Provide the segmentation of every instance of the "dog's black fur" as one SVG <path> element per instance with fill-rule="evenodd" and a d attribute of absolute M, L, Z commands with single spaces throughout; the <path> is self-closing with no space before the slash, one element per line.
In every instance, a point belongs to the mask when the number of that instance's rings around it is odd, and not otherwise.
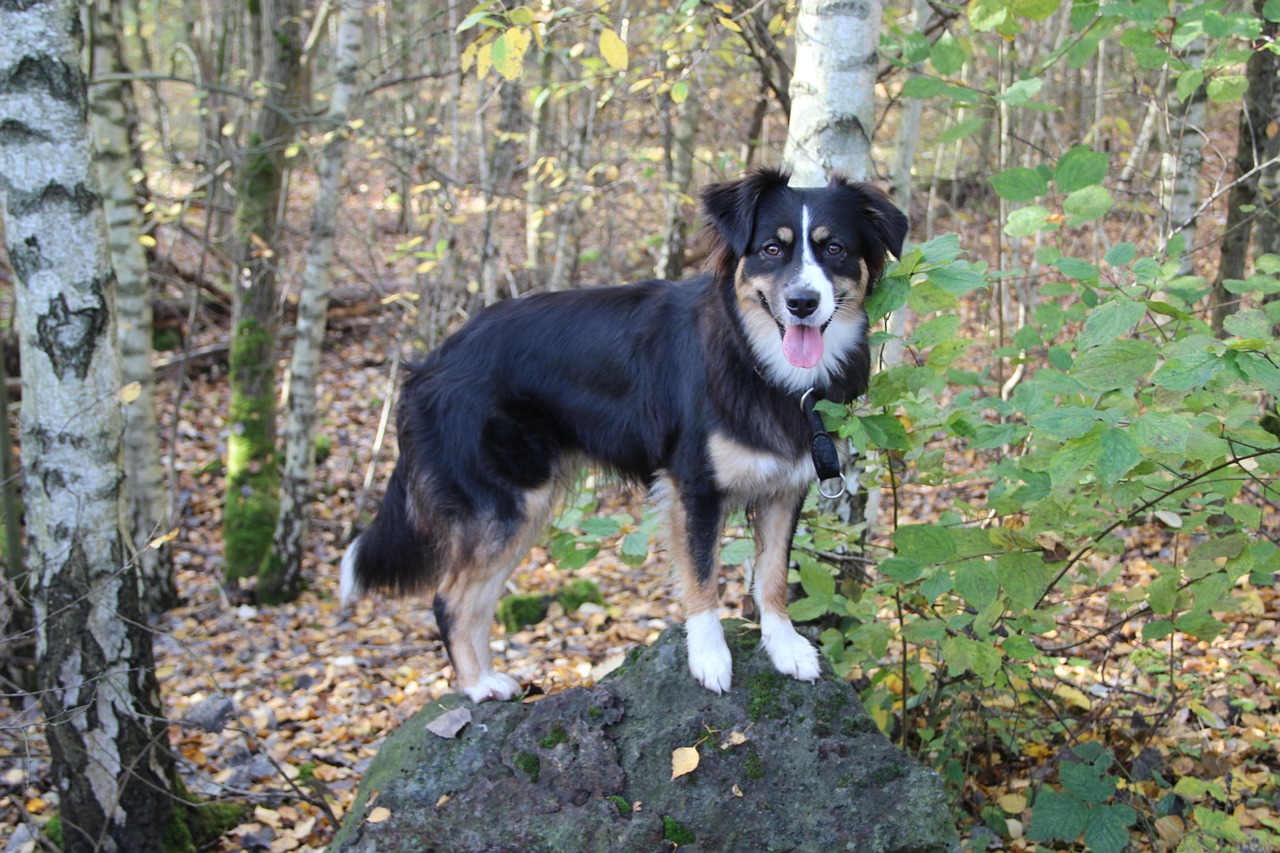
<path fill-rule="evenodd" d="M 701 196 L 714 251 L 712 273 L 686 282 L 661 281 L 528 296 L 487 307 L 410 372 L 402 392 L 397 424 L 401 455 L 376 520 L 352 544 L 343 560 L 343 599 L 369 587 L 435 591 L 434 611 L 461 686 L 476 701 L 514 696 L 520 686 L 492 669 L 488 643 L 494 609 L 504 582 L 545 524 L 563 486 L 583 463 L 601 466 L 650 487 L 663 503 L 689 629 L 690 667 L 698 680 L 713 690 L 728 689 L 731 666 L 715 609 L 719 543 L 727 509 L 745 504 L 752 512 L 757 538 L 756 585 L 766 648 L 781 672 L 811 680 L 819 674 L 815 651 L 791 626 L 784 607 L 787 558 L 798 512 L 814 473 L 809 451 L 813 433 L 798 401 L 809 387 L 828 399 L 846 402 L 865 390 L 870 367 L 863 300 L 884 269 L 887 253 L 900 254 L 907 220 L 875 187 L 835 179 L 823 189 L 792 190 L 787 173 L 759 169 L 746 177 L 707 188 Z"/>

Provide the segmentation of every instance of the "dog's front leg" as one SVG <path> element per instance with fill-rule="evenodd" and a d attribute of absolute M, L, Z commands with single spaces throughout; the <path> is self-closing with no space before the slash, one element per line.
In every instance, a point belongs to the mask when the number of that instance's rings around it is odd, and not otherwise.
<path fill-rule="evenodd" d="M 674 485 L 666 499 L 669 538 L 679 582 L 680 595 L 686 618 L 687 652 L 690 671 L 698 682 L 714 692 L 721 693 L 729 689 L 732 675 L 732 662 L 718 614 L 719 541 L 723 528 L 723 509 L 721 497 L 711 488 L 683 488 Z"/>
<path fill-rule="evenodd" d="M 753 516 L 756 551 L 754 593 L 759 610 L 763 645 L 775 667 L 781 673 L 803 681 L 815 681 L 820 675 L 819 657 L 813 645 L 796 631 L 787 612 L 787 580 L 790 547 L 794 536 L 798 513 L 804 497 L 784 494 L 761 500 L 755 506 Z"/>

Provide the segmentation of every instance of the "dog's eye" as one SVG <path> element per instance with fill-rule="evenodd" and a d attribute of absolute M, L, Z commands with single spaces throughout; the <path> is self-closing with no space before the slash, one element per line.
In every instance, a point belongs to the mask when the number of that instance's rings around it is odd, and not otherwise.
<path fill-rule="evenodd" d="M 833 242 L 828 243 L 825 250 L 828 256 L 837 256 L 844 253 L 845 247 L 839 242 L 831 241 Z"/>
<path fill-rule="evenodd" d="M 772 257 L 776 257 L 782 254 L 782 248 L 780 244 L 773 241 L 771 241 L 763 245 L 762 250 L 765 255 Z"/>

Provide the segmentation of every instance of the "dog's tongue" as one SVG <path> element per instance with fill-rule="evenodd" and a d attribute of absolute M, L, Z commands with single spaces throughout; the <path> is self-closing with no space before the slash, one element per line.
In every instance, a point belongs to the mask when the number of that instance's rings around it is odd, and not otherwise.
<path fill-rule="evenodd" d="M 782 343 L 784 356 L 794 366 L 802 368 L 813 368 L 823 357 L 824 345 L 820 328 L 813 326 L 791 324 L 786 326 Z"/>

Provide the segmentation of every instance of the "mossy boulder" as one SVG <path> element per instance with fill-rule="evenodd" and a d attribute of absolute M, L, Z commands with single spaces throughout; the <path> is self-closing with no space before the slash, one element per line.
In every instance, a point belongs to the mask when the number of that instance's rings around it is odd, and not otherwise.
<path fill-rule="evenodd" d="M 960 849 L 939 776 L 894 747 L 874 726 L 849 685 L 828 676 L 812 684 L 776 677 L 754 630 L 726 621 L 734 657 L 734 688 L 721 696 L 704 689 L 689 676 L 682 630 L 669 628 L 653 646 L 637 650 L 620 673 L 591 689 L 575 688 L 531 702 L 472 704 L 457 694 L 432 703 L 390 735 L 363 778 L 359 795 L 331 846 L 332 853 L 400 853 L 441 850 L 532 851 L 599 850 L 636 851 L 687 850 L 861 851 L 865 853 L 947 853 Z M 695 770 L 672 780 L 672 752 L 695 746 L 700 757 Z"/>

